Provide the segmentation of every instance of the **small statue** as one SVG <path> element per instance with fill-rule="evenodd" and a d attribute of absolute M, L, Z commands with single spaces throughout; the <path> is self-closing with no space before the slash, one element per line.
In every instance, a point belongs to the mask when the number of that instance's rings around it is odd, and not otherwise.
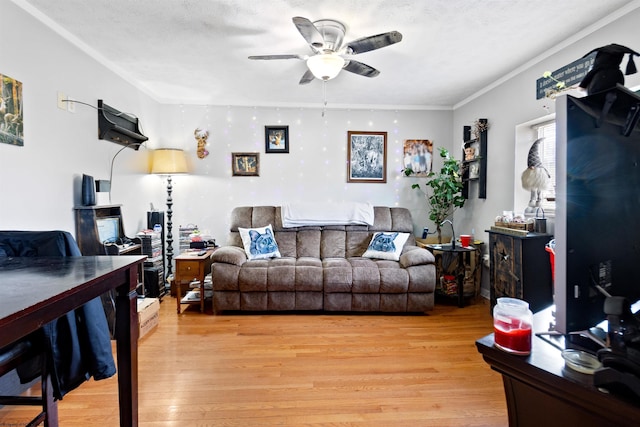
<path fill-rule="evenodd" d="M 530 191 L 530 199 L 525 212 L 534 212 L 536 208 L 540 207 L 541 199 L 541 191 L 549 187 L 551 177 L 548 171 L 543 165 L 539 155 L 539 144 L 545 138 L 540 138 L 533 142 L 528 154 L 527 168 L 522 174 L 521 179 L 523 188 Z"/>
<path fill-rule="evenodd" d="M 475 158 L 475 148 L 473 147 L 465 147 L 464 150 L 465 155 L 465 159 L 464 160 L 468 161 L 476 159 Z"/>
<path fill-rule="evenodd" d="M 206 149 L 207 139 L 209 135 L 208 130 L 204 129 L 204 130 L 198 128 L 193 132 L 197 142 L 197 154 L 198 158 L 203 159 L 208 156 L 209 152 Z"/>

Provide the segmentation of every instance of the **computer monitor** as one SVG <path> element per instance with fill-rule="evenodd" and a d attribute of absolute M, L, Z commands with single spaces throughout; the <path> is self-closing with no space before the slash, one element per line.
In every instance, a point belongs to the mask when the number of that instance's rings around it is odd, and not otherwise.
<path fill-rule="evenodd" d="M 637 125 L 640 114 L 640 96 L 619 85 L 614 89 L 582 98 L 563 96 L 556 98 L 556 169 L 555 278 L 556 330 L 565 334 L 590 328 L 605 319 L 603 305 L 606 294 L 627 297 L 632 303 L 640 298 L 640 227 L 638 223 L 640 216 L 640 130 Z"/>
<path fill-rule="evenodd" d="M 119 230 L 119 217 L 106 217 L 104 218 L 99 218 L 96 220 L 96 224 L 98 231 L 99 240 L 104 244 L 116 243 L 120 237 Z"/>

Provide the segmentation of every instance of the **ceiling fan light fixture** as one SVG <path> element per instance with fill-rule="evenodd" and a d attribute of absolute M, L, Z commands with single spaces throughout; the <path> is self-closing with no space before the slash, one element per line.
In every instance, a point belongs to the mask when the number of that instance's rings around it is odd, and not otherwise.
<path fill-rule="evenodd" d="M 345 60 L 337 54 L 333 53 L 326 53 L 312 56 L 307 59 L 307 66 L 316 78 L 326 81 L 336 77 L 345 64 Z"/>

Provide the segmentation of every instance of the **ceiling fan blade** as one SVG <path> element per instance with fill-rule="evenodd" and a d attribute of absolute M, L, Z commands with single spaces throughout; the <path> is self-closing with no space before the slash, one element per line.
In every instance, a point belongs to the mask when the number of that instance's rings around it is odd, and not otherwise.
<path fill-rule="evenodd" d="M 293 17 L 292 21 L 306 41 L 315 49 L 319 49 L 323 47 L 324 41 L 322 35 L 311 21 L 306 18 L 302 17 Z"/>
<path fill-rule="evenodd" d="M 343 68 L 347 71 L 360 75 L 367 77 L 375 77 L 381 73 L 378 70 L 366 64 L 353 60 L 349 60 L 347 64 Z"/>
<path fill-rule="evenodd" d="M 345 54 L 358 54 L 369 51 L 378 49 L 400 42 L 402 39 L 402 34 L 396 30 L 389 32 L 363 38 L 352 41 L 346 44 L 345 49 Z"/>
<path fill-rule="evenodd" d="M 313 73 L 309 70 L 307 70 L 300 80 L 299 83 L 301 85 L 307 84 L 314 80 L 315 77 L 314 77 Z"/>
<path fill-rule="evenodd" d="M 247 58 L 254 60 L 269 60 L 290 59 L 298 59 L 305 60 L 309 57 L 307 55 L 289 54 L 281 54 L 277 55 L 256 55 L 250 56 Z"/>

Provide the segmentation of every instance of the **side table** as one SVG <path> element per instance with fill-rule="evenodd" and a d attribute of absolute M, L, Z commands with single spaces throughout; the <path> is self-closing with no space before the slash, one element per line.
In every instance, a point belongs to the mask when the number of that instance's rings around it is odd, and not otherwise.
<path fill-rule="evenodd" d="M 177 306 L 177 313 L 181 314 L 182 296 L 182 287 L 194 280 L 200 280 L 200 300 L 188 302 L 184 304 L 200 303 L 200 311 L 204 312 L 205 291 L 204 286 L 204 280 L 206 275 L 210 272 L 212 261 L 211 257 L 216 248 L 204 249 L 205 254 L 199 255 L 200 252 L 186 252 L 174 258 L 175 262 L 175 273 L 174 277 L 176 290 Z"/>
<path fill-rule="evenodd" d="M 458 244 L 452 247 L 451 244 L 426 244 L 424 247 L 433 253 L 435 251 L 439 251 L 457 256 L 457 263 L 455 273 L 457 283 L 458 303 L 458 307 L 464 307 L 464 291 L 465 265 L 464 254 L 476 251 L 477 250 L 474 246 L 464 247 Z M 443 267 L 443 274 L 444 272 L 444 265 Z"/>

